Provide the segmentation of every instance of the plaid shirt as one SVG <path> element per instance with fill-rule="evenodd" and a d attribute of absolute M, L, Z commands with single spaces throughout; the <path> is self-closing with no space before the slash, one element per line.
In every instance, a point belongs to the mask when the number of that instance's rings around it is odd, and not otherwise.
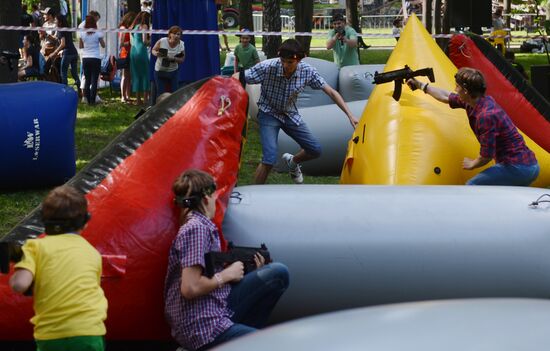
<path fill-rule="evenodd" d="M 283 74 L 283 67 L 279 57 L 261 62 L 249 69 L 245 71 L 245 79 L 247 83 L 253 84 L 257 84 L 261 83 L 261 94 L 258 103 L 258 107 L 261 111 L 271 114 L 283 123 L 287 117 L 297 125 L 301 125 L 302 119 L 295 105 L 299 94 L 308 86 L 314 89 L 321 89 L 327 84 L 314 67 L 302 61 L 298 63 L 296 70 L 290 78 L 285 78 Z"/>
<path fill-rule="evenodd" d="M 183 268 L 198 265 L 205 267 L 204 254 L 211 251 L 220 251 L 220 243 L 217 228 L 210 219 L 197 212 L 192 212 L 188 221 L 180 228 L 177 236 L 172 244 L 169 255 L 168 269 L 165 281 L 164 297 L 165 301 L 165 316 L 171 328 L 173 337 L 183 346 L 187 348 L 196 349 L 211 342 L 219 335 L 234 324 L 230 319 L 233 313 L 227 306 L 227 298 L 231 290 L 230 285 L 226 284 L 221 288 L 216 289 L 208 294 L 188 301 L 182 296 L 180 288 L 181 284 L 181 273 Z"/>
<path fill-rule="evenodd" d="M 509 117 L 501 107 L 489 96 L 482 96 L 478 101 L 475 107 L 471 107 L 463 102 L 456 93 L 449 94 L 449 106 L 452 108 L 462 108 L 466 109 L 467 114 L 470 126 L 477 138 L 480 144 L 480 156 L 495 159 L 496 163 L 526 165 L 533 165 L 537 163 L 534 153 L 526 146 L 523 138 Z"/>

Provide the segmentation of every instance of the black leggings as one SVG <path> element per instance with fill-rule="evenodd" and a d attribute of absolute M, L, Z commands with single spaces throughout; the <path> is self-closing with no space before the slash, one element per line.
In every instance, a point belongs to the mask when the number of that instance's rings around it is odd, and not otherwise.
<path fill-rule="evenodd" d="M 82 58 L 82 66 L 84 74 L 85 85 L 84 86 L 84 95 L 87 99 L 90 105 L 94 105 L 96 100 L 98 82 L 101 66 L 101 59 L 97 58 Z"/>

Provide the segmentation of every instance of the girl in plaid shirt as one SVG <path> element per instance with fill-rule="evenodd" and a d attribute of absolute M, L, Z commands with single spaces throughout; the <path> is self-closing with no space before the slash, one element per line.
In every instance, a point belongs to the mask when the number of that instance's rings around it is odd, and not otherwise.
<path fill-rule="evenodd" d="M 537 178 L 540 169 L 534 154 L 526 145 L 523 138 L 507 114 L 495 101 L 491 96 L 485 95 L 486 87 L 485 80 L 481 72 L 472 68 L 462 67 L 455 76 L 456 86 L 455 92 L 451 92 L 422 83 L 414 78 L 407 81 L 408 87 L 420 89 L 440 102 L 448 103 L 451 108 L 462 108 L 466 110 L 470 125 L 480 144 L 480 155 L 474 159 L 465 157 L 462 165 L 464 170 L 472 170 L 484 166 L 494 159 L 496 164 L 486 169 L 467 181 L 467 185 L 505 185 L 528 186 Z"/>
<path fill-rule="evenodd" d="M 258 269 L 245 275 L 243 262 L 236 262 L 216 272 L 212 278 L 204 276 L 205 264 L 204 255 L 211 251 L 220 251 L 220 242 L 217 228 L 211 219 L 215 216 L 217 195 L 215 182 L 210 174 L 197 170 L 188 170 L 178 177 L 173 186 L 176 204 L 181 208 L 180 219 L 182 224 L 170 250 L 164 293 L 165 301 L 165 315 L 171 328 L 173 337 L 185 348 L 193 350 L 205 350 L 236 337 L 244 335 L 264 326 L 273 308 L 288 286 L 289 280 L 287 267 L 280 263 L 264 264 L 264 259 L 259 253 L 255 259 Z"/>

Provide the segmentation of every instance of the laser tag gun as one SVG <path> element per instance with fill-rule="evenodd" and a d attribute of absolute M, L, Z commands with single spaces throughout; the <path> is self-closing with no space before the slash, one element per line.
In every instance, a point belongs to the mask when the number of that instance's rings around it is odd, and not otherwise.
<path fill-rule="evenodd" d="M 373 84 L 380 84 L 387 83 L 392 81 L 396 84 L 392 96 L 394 100 L 399 101 L 401 95 L 402 89 L 402 84 L 406 82 L 409 79 L 419 76 L 425 76 L 429 78 L 430 82 L 435 82 L 434 72 L 432 68 L 427 68 L 421 69 L 414 71 L 410 69 L 407 65 L 402 69 L 381 73 L 375 72 L 374 76 L 374 80 Z M 416 87 L 411 89 L 416 90 Z"/>
<path fill-rule="evenodd" d="M 0 57 L 6 60 L 10 71 L 14 68 L 12 60 L 19 60 L 20 56 L 19 53 L 17 53 L 5 50 L 1 50 L 3 51 L 0 51 Z"/>
<path fill-rule="evenodd" d="M 209 252 L 205 254 L 206 275 L 211 278 L 214 274 L 217 267 L 224 267 L 238 261 L 244 262 L 244 272 L 245 274 L 254 270 L 257 268 L 254 259 L 255 254 L 258 253 L 264 257 L 266 264 L 272 262 L 269 251 L 264 243 L 259 248 L 251 247 L 234 246 L 232 242 L 229 242 L 227 252 Z"/>

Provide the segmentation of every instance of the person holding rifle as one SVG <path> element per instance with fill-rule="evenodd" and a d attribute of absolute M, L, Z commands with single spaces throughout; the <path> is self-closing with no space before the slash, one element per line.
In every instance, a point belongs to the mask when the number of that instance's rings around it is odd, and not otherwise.
<path fill-rule="evenodd" d="M 332 18 L 333 29 L 329 30 L 328 39 L 326 45 L 327 50 L 333 49 L 334 61 L 340 68 L 349 65 L 359 65 L 359 57 L 357 49 L 358 38 L 357 33 L 352 27 L 346 25 L 345 19 L 342 14 L 335 14 Z"/>
<path fill-rule="evenodd" d="M 172 185 L 176 204 L 180 209 L 180 227 L 176 237 L 171 245 L 164 291 L 165 315 L 173 336 L 178 343 L 190 350 L 205 350 L 232 339 L 255 331 L 265 325 L 272 310 L 289 285 L 289 276 L 287 267 L 280 263 L 265 264 L 265 258 L 257 252 L 255 256 L 256 270 L 245 274 L 243 262 L 237 261 L 222 269 L 216 268 L 212 277 L 206 275 L 205 253 L 221 251 L 219 234 L 216 226 L 212 221 L 216 211 L 216 185 L 212 176 L 204 171 L 190 169 L 181 174 Z"/>
<path fill-rule="evenodd" d="M 491 96 L 486 95 L 486 85 L 485 80 L 481 72 L 472 68 L 464 67 L 459 69 L 455 76 L 456 86 L 454 93 L 419 81 L 413 77 L 406 82 L 411 89 L 419 89 L 441 102 L 448 104 L 452 108 L 462 108 L 466 110 L 470 126 L 480 144 L 480 154 L 474 158 L 465 157 L 462 164 L 463 169 L 472 170 L 484 166 L 494 159 L 496 164 L 486 169 L 467 181 L 466 185 L 498 185 L 529 186 L 538 176 L 540 168 L 534 154 L 527 146 L 523 138 L 510 118 Z"/>

